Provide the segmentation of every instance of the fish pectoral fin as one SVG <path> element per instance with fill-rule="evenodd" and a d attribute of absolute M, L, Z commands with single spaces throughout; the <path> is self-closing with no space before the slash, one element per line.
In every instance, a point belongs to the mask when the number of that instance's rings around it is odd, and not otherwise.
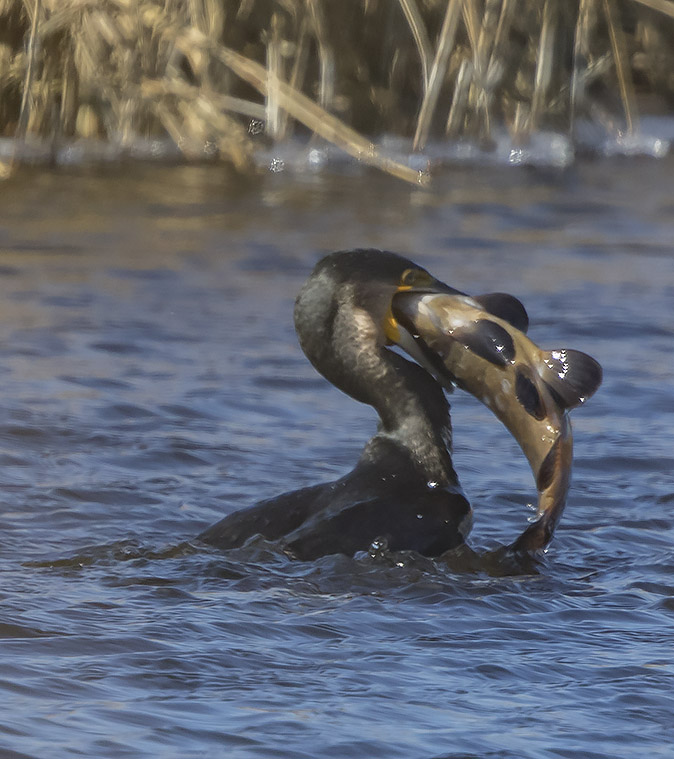
<path fill-rule="evenodd" d="M 526 334 L 529 324 L 529 319 L 524 305 L 515 297 L 506 293 L 497 292 L 485 294 L 478 296 L 473 296 L 473 300 L 479 303 L 485 311 L 507 322 L 520 331 Z"/>
<path fill-rule="evenodd" d="M 588 355 L 579 351 L 565 350 L 541 351 L 543 362 L 539 368 L 539 373 L 553 396 L 562 409 L 573 409 L 591 397 L 600 385 L 602 380 L 602 369 L 599 363 Z"/>
<path fill-rule="evenodd" d="M 515 346 L 512 338 L 505 328 L 495 322 L 485 319 L 480 319 L 470 324 L 456 328 L 452 334 L 452 338 L 463 345 L 476 355 L 497 366 L 505 367 L 515 356 Z"/>

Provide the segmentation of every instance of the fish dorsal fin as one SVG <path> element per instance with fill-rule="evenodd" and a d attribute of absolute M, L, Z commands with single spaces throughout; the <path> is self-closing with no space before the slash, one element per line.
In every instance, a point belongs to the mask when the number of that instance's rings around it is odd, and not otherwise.
<path fill-rule="evenodd" d="M 571 409 L 581 404 L 595 393 L 602 380 L 602 370 L 600 364 L 590 356 L 578 350 L 563 350 L 541 351 L 542 364 L 539 368 L 539 373 L 557 402 L 562 408 Z"/>
<path fill-rule="evenodd" d="M 505 293 L 490 293 L 473 297 L 472 299 L 479 303 L 484 310 L 493 315 L 509 323 L 514 327 L 524 333 L 528 330 L 529 322 L 528 315 L 524 306 L 516 297 Z"/>

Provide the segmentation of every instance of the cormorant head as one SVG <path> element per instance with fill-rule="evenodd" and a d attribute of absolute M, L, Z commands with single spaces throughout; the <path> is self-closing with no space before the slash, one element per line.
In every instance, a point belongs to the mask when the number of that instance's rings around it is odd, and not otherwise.
<path fill-rule="evenodd" d="M 376 381 L 383 378 L 384 369 L 380 352 L 392 344 L 399 345 L 436 376 L 443 373 L 442 361 L 412 338 L 401 325 L 394 306 L 394 298 L 403 293 L 439 293 L 462 294 L 437 279 L 410 260 L 394 253 L 376 250 L 351 250 L 331 253 L 319 261 L 297 298 L 295 308 L 295 324 L 301 347 L 315 368 L 336 386 L 359 401 L 375 405 L 373 398 L 377 392 Z"/>

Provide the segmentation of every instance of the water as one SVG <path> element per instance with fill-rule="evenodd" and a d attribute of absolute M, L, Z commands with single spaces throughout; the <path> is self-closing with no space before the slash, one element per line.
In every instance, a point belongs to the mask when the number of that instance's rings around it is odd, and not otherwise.
<path fill-rule="evenodd" d="M 633 158 L 580 162 L 563 171 L 464 166 L 447 171 L 429 192 L 347 167 L 332 173 L 239 180 L 214 167 L 70 169 L 29 173 L 3 185 L 0 216 L 0 563 L 2 574 L 0 630 L 0 756 L 14 759 L 227 757 L 252 758 L 521 759 L 674 757 L 674 435 L 674 263 L 674 158 L 657 161 Z M 574 412 L 576 471 L 567 509 L 547 557 L 526 572 L 479 556 L 521 532 L 537 495 L 524 456 L 490 413 L 466 394 L 454 394 L 456 467 L 477 513 L 471 543 L 478 557 L 464 553 L 439 561 L 386 553 L 295 563 L 264 541 L 225 555 L 189 540 L 227 512 L 288 489 L 332 478 L 350 469 L 376 424 L 372 411 L 344 397 L 315 374 L 296 345 L 291 316 L 294 295 L 321 253 L 355 245 L 403 251 L 450 284 L 470 292 L 505 290 L 523 299 L 530 313 L 532 338 L 545 346 L 583 349 L 604 364 L 605 384 L 587 406 Z"/>

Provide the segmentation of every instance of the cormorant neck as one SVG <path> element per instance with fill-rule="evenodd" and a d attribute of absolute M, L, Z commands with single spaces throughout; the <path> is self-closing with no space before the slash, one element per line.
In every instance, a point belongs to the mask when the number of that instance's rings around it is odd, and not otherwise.
<path fill-rule="evenodd" d="M 332 384 L 355 399 L 374 407 L 381 418 L 380 430 L 365 448 L 361 463 L 376 463 L 377 453 L 390 446 L 377 444 L 385 440 L 394 443 L 400 454 L 407 457 L 413 469 L 427 482 L 436 482 L 440 486 L 458 484 L 451 460 L 451 426 L 448 403 L 440 386 L 423 368 L 387 348 L 382 325 L 372 314 L 380 314 L 381 321 L 390 305 L 391 292 L 374 293 L 368 301 L 367 308 L 362 307 L 353 283 L 345 282 L 337 284 L 329 271 L 320 270 L 309 279 L 298 296 L 295 308 L 295 325 L 302 349 L 315 368 Z"/>
<path fill-rule="evenodd" d="M 378 371 L 371 386 L 370 399 L 366 401 L 375 408 L 381 420 L 377 434 L 366 446 L 363 452 L 362 461 L 371 461 L 376 458 L 383 441 L 391 442 L 407 454 L 413 468 L 426 483 L 436 483 L 431 486 L 457 485 L 458 481 L 451 459 L 452 436 L 449 405 L 440 386 L 423 368 L 384 348 L 377 350 Z"/>

